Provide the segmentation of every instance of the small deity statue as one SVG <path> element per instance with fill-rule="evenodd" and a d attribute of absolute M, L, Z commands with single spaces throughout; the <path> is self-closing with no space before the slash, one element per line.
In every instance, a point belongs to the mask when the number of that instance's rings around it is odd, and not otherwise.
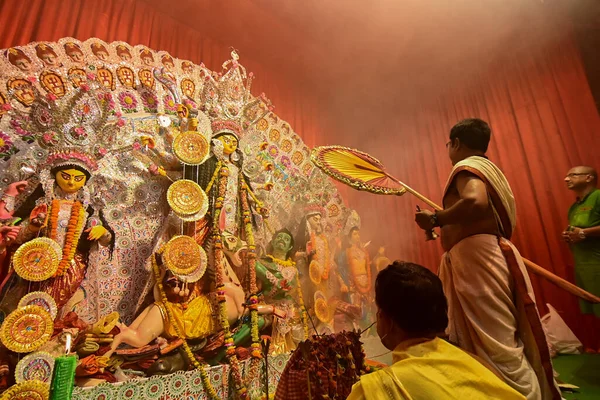
<path fill-rule="evenodd" d="M 373 317 L 372 312 L 374 299 L 373 282 L 370 258 L 368 253 L 360 238 L 360 228 L 357 226 L 352 226 L 349 230 L 346 236 L 345 244 L 339 261 L 340 267 L 344 272 L 339 275 L 342 276 L 347 284 L 347 292 L 351 303 L 359 307 L 362 315 L 359 325 L 363 329 L 370 325 Z"/>
<path fill-rule="evenodd" d="M 251 223 L 250 203 L 256 199 L 251 189 L 250 182 L 243 172 L 243 156 L 241 151 L 238 147 L 242 129 L 238 124 L 232 121 L 215 121 L 212 125 L 213 130 L 212 143 L 212 156 L 198 167 L 192 167 L 186 170 L 186 178 L 194 180 L 204 189 L 209 199 L 209 209 L 208 214 L 214 219 L 218 207 L 219 220 L 213 221 L 219 228 L 221 232 L 226 231 L 241 238 L 245 237 L 244 227 L 246 223 Z M 246 222 L 242 216 L 246 213 L 250 220 Z"/>
<path fill-rule="evenodd" d="M 256 262 L 256 274 L 260 289 L 266 303 L 274 306 L 283 311 L 284 315 L 275 313 L 278 318 L 274 320 L 272 328 L 272 346 L 274 354 L 287 352 L 295 349 L 298 343 L 308 338 L 308 323 L 301 290 L 298 279 L 298 271 L 294 262 L 291 257 L 294 251 L 294 240 L 292 234 L 286 229 L 282 229 L 274 234 L 267 248 L 267 255 Z"/>
<path fill-rule="evenodd" d="M 9 267 L 7 263 L 11 259 L 7 257 L 8 253 L 7 248 L 16 239 L 21 227 L 13 225 L 19 220 L 13 217 L 16 197 L 25 190 L 28 184 L 27 181 L 18 181 L 10 184 L 0 198 L 0 282 L 3 282 L 8 273 Z"/>
<path fill-rule="evenodd" d="M 60 62 L 58 61 L 58 57 L 56 53 L 52 47 L 43 43 L 39 43 L 41 44 L 36 45 L 36 54 L 40 60 L 42 60 L 46 67 L 60 67 Z"/>
<path fill-rule="evenodd" d="M 97 241 L 101 246 L 107 246 L 111 243 L 113 235 L 104 225 L 102 214 L 94 210 L 91 205 L 90 193 L 85 186 L 97 166 L 92 156 L 82 152 L 68 149 L 51 152 L 45 164 L 46 168 L 40 174 L 41 184 L 21 207 L 15 211 L 15 216 L 25 218 L 14 244 L 23 244 L 34 238 L 42 236 L 54 240 L 62 250 L 62 257 L 57 270 L 53 277 L 39 282 L 16 284 L 21 280 L 13 270 L 12 275 L 2 289 L 2 304 L 3 308 L 18 301 L 23 294 L 23 290 L 47 292 L 53 297 L 59 309 L 69 301 L 80 286 L 86 271 L 87 257 L 91 242 Z M 28 276 L 22 276 L 24 281 Z"/>
<path fill-rule="evenodd" d="M 7 49 L 7 57 L 10 63 L 16 67 L 23 72 L 27 73 L 31 72 L 32 66 L 32 61 L 22 50 L 14 48 Z"/>
<path fill-rule="evenodd" d="M 336 280 L 330 278 L 330 273 L 335 264 L 333 257 L 333 253 L 330 249 L 329 241 L 324 232 L 322 219 L 326 212 L 321 207 L 315 204 L 310 204 L 305 209 L 305 215 L 301 221 L 297 235 L 298 243 L 298 251 L 296 255 L 296 261 L 299 269 L 301 286 L 304 294 L 305 304 L 310 313 L 314 314 L 323 325 L 318 333 L 332 332 L 333 328 L 331 324 L 333 313 L 330 307 L 329 299 L 334 295 Z"/>
<path fill-rule="evenodd" d="M 110 351 L 104 355 L 109 357 L 118 347 L 122 342 L 135 347 L 142 347 L 148 344 L 160 336 L 168 338 L 195 339 L 201 339 L 213 333 L 215 329 L 213 314 L 213 307 L 209 298 L 200 292 L 201 282 L 184 282 L 162 264 L 161 254 L 155 254 L 152 259 L 153 267 L 157 282 L 154 289 L 154 303 L 146 308 L 134 321 L 129 327 L 119 323 L 120 333 L 114 337 Z"/>

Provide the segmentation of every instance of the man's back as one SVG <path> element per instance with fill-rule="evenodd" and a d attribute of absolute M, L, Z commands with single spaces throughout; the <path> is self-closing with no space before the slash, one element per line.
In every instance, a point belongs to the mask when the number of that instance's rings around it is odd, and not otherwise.
<path fill-rule="evenodd" d="M 498 224 L 490 202 L 487 207 L 480 217 L 472 219 L 467 214 L 459 223 L 446 225 L 441 228 L 441 235 L 442 245 L 445 251 L 449 250 L 464 238 L 478 234 L 491 234 L 495 235 L 499 234 Z M 483 181 L 470 172 L 462 171 L 456 176 L 446 192 L 443 201 L 444 209 L 448 209 L 460 200 L 464 191 L 473 190 L 481 191 L 483 195 L 487 196 L 487 190 Z"/>
<path fill-rule="evenodd" d="M 386 369 L 362 377 L 359 384 L 363 390 L 354 390 L 348 400 L 370 399 L 411 399 L 415 400 L 436 399 L 483 399 L 522 400 L 526 398 L 510 387 L 475 359 L 463 351 L 441 339 L 437 338 L 402 349 L 402 344 L 393 352 L 394 364 Z"/>

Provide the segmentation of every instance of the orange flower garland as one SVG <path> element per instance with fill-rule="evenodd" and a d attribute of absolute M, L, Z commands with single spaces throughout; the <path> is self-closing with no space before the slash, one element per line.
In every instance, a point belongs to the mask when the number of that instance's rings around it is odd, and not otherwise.
<path fill-rule="evenodd" d="M 71 208 L 71 212 L 65 236 L 65 242 L 63 248 L 62 258 L 59 264 L 58 270 L 54 276 L 63 276 L 70 265 L 75 255 L 76 251 L 83 229 L 86 218 L 86 213 L 81 202 L 74 201 Z M 52 200 L 49 220 L 50 224 L 50 238 L 56 240 L 58 235 L 57 231 L 61 200 Z"/>
<path fill-rule="evenodd" d="M 183 340 L 183 347 L 189 360 L 196 369 L 200 370 L 201 377 L 203 385 L 210 399 L 215 400 L 220 399 L 217 392 L 210 382 L 207 372 L 208 365 L 199 363 L 190 348 L 184 335 L 180 332 L 177 324 L 172 324 L 178 337 Z M 160 271 L 154 254 L 152 257 L 152 265 L 155 278 L 158 285 L 159 291 L 163 304 L 167 304 L 168 300 L 161 280 Z M 174 320 L 170 307 L 164 307 L 167 313 L 167 317 L 170 321 Z"/>
<path fill-rule="evenodd" d="M 222 165 L 219 170 L 218 191 L 218 196 L 215 202 L 215 210 L 213 218 L 213 228 L 214 252 L 216 275 L 216 282 L 217 296 L 220 309 L 220 313 L 221 325 L 225 333 L 225 346 L 227 347 L 226 356 L 229 362 L 231 369 L 231 373 L 234 379 L 235 387 L 238 397 L 244 399 L 248 399 L 248 391 L 243 381 L 238 360 L 235 351 L 236 347 L 227 317 L 227 308 L 225 296 L 223 278 L 223 251 L 221 233 L 219 229 L 219 220 L 227 189 L 227 180 L 229 176 L 229 170 L 226 165 Z"/>
<path fill-rule="evenodd" d="M 322 275 L 322 279 L 327 280 L 329 276 L 330 268 L 330 253 L 329 244 L 326 238 L 321 238 L 325 235 L 319 235 L 319 239 L 320 238 L 324 244 L 324 263 Z M 317 244 L 316 239 L 316 235 L 313 233 L 311 233 L 311 241 L 317 252 L 321 249 L 316 248 Z"/>

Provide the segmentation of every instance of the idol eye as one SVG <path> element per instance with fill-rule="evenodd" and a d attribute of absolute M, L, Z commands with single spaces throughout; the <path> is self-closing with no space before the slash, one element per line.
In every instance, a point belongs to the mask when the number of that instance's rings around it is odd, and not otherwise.
<path fill-rule="evenodd" d="M 79 175 L 81 176 L 77 176 L 74 178 L 76 182 L 80 182 L 83 181 L 83 180 L 85 176 L 83 175 Z"/>
<path fill-rule="evenodd" d="M 66 180 L 69 180 L 71 176 L 69 174 L 65 173 L 61 173 L 62 178 Z"/>

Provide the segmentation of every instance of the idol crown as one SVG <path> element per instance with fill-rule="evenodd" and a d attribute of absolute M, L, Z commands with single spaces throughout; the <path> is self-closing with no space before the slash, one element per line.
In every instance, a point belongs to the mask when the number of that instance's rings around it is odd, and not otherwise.
<path fill-rule="evenodd" d="M 239 57 L 235 50 L 231 53 L 232 59 L 225 62 L 221 73 L 209 73 L 203 69 L 205 82 L 200 98 L 201 110 L 207 114 L 217 125 L 227 122 L 234 123 L 227 127 L 235 131 L 233 127 L 237 125 L 238 130 L 237 135 L 239 136 L 272 110 L 272 105 L 263 93 L 255 98 L 251 93 L 251 86 L 253 78 L 253 73 L 248 74 L 243 66 L 238 63 Z M 216 135 L 220 131 L 213 126 L 213 131 Z"/>

